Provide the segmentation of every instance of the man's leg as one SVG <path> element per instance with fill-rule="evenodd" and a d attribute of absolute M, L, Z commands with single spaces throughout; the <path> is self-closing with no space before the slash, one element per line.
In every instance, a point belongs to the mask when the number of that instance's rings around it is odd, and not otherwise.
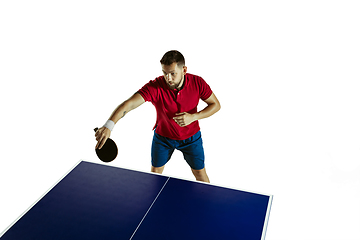
<path fill-rule="evenodd" d="M 191 168 L 192 171 L 197 181 L 201 181 L 210 183 L 210 181 L 205 169 L 205 166 L 203 169 L 197 170 Z"/>
<path fill-rule="evenodd" d="M 152 166 L 151 168 L 151 172 L 162 174 L 162 173 L 164 169 L 165 165 L 161 167 L 156 167 Z"/>
<path fill-rule="evenodd" d="M 166 163 L 169 161 L 175 149 L 172 145 L 171 139 L 169 139 L 159 135 L 154 131 L 154 135 L 152 144 L 151 153 L 151 162 L 152 160 L 151 172 L 162 174 L 163 171 Z"/>
<path fill-rule="evenodd" d="M 205 157 L 202 140 L 201 133 L 200 131 L 194 135 L 186 140 L 182 141 L 182 143 L 178 149 L 183 153 L 184 157 L 191 169 L 197 181 L 201 181 L 210 183 L 209 178 L 206 173 L 204 161 L 205 161 Z"/>

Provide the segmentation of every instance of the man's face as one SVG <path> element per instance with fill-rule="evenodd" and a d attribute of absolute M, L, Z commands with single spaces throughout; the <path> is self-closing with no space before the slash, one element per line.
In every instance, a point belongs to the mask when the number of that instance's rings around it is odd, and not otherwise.
<path fill-rule="evenodd" d="M 184 75 L 186 74 L 187 68 L 186 66 L 185 66 L 181 68 L 178 67 L 177 63 L 174 63 L 170 65 L 163 65 L 162 63 L 162 69 L 166 82 L 170 89 L 175 89 L 175 88 L 179 89 L 181 88 L 184 81 Z"/>

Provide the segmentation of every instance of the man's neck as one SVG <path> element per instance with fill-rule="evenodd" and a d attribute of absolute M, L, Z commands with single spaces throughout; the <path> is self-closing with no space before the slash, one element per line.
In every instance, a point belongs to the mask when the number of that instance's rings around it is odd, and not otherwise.
<path fill-rule="evenodd" d="M 185 82 L 185 74 L 182 79 L 180 84 L 179 85 L 176 89 L 180 91 L 183 87 Z"/>

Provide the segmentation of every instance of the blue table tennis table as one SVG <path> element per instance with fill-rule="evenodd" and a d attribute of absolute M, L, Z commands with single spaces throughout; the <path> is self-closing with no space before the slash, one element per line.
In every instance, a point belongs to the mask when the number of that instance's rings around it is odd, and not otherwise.
<path fill-rule="evenodd" d="M 156 240 L 229 239 L 259 240 L 264 239 L 273 195 L 268 195 L 237 190 L 194 181 L 180 179 L 163 175 L 148 173 L 85 161 L 81 161 L 27 211 L 0 235 L 0 240 L 74 240 L 137 240 L 152 239 Z"/>

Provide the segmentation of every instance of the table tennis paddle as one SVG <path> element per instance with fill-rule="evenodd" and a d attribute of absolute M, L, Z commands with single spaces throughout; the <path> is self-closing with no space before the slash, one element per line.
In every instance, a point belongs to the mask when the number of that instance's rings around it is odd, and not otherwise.
<path fill-rule="evenodd" d="M 117 156 L 118 152 L 118 149 L 116 143 L 111 139 L 109 137 L 101 149 L 96 149 L 96 153 L 99 159 L 104 162 L 110 162 L 114 160 Z M 95 133 L 98 129 L 99 128 L 94 128 Z"/>

